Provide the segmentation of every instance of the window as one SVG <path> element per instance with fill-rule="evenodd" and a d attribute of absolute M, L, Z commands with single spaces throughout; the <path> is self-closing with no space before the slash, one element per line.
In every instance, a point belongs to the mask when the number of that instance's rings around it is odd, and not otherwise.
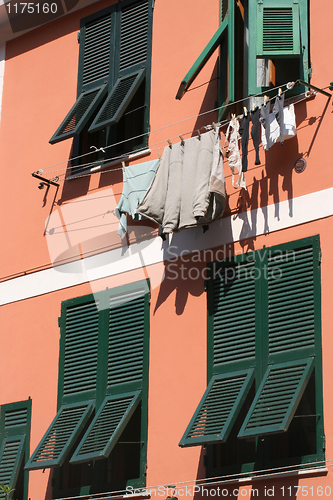
<path fill-rule="evenodd" d="M 52 144 L 74 136 L 79 136 L 74 143 L 74 157 L 91 151 L 91 146 L 104 147 L 121 142 L 121 144 L 107 149 L 105 154 L 101 152 L 95 154 L 95 160 L 98 156 L 107 158 L 139 149 L 144 149 L 148 144 L 150 80 L 150 67 L 152 12 L 151 0 L 141 0 L 136 2 L 125 0 L 81 21 L 77 100 L 50 140 Z M 91 155 L 83 158 L 83 162 L 92 161 Z"/>
<path fill-rule="evenodd" d="M 17 500 L 27 500 L 28 494 L 28 472 L 23 471 L 23 464 L 29 455 L 30 437 L 31 407 L 31 399 L 4 405 L 0 406 L 0 482 L 15 489 L 14 496 Z M 1 494 L 0 498 L 5 498 Z"/>
<path fill-rule="evenodd" d="M 149 282 L 143 281 L 134 284 L 62 302 L 60 325 L 61 334 L 58 393 L 58 413 L 26 465 L 26 469 L 30 470 L 48 467 L 57 467 L 54 477 L 54 494 L 63 496 L 108 491 L 125 488 L 128 484 L 135 487 L 145 486 L 147 436 L 148 345 L 149 327 Z"/>
<path fill-rule="evenodd" d="M 208 312 L 208 386 L 181 441 L 180 446 L 207 445 L 207 475 L 229 474 L 289 466 L 299 468 L 310 462 L 317 465 L 324 459 L 324 448 L 322 393 L 320 299 L 320 259 L 319 236 L 235 257 L 228 262 L 212 263 L 207 284 Z"/>
<path fill-rule="evenodd" d="M 218 46 L 220 46 L 220 70 L 219 105 L 223 106 L 245 97 L 257 94 L 288 82 L 300 79 L 308 82 L 311 72 L 309 65 L 308 22 L 308 0 L 221 0 L 221 22 L 219 28 L 181 83 L 176 97 L 180 100 L 206 62 Z M 300 93 L 304 91 L 304 87 L 297 85 L 289 93 Z M 219 120 L 227 114 L 228 108 L 222 108 L 220 112 Z"/>

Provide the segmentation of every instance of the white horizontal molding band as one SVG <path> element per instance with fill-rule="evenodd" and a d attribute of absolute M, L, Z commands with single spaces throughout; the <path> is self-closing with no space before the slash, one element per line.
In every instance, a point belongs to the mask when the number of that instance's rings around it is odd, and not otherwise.
<path fill-rule="evenodd" d="M 0 284 L 0 305 L 3 305 L 41 295 L 107 277 L 112 276 L 166 261 L 177 256 L 218 247 L 223 245 L 273 232 L 328 217 L 333 215 L 333 187 L 324 190 L 305 195 L 221 219 L 211 224 L 209 230 L 203 234 L 202 227 L 187 229 L 172 235 L 170 242 L 162 241 L 160 237 L 153 237 L 139 243 L 111 250 L 107 252 L 80 260 L 5 281 Z"/>

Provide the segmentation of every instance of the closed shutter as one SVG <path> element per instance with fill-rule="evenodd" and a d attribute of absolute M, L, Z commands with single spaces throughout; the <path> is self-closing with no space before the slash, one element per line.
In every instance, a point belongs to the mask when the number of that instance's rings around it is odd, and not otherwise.
<path fill-rule="evenodd" d="M 107 392 L 123 392 L 125 388 L 134 389 L 141 387 L 143 372 L 143 365 L 145 353 L 144 345 L 147 327 L 147 318 L 149 295 L 144 287 L 115 295 L 110 295 L 108 361 Z"/>
<path fill-rule="evenodd" d="M 79 134 L 98 107 L 102 102 L 107 93 L 107 85 L 109 78 L 110 67 L 111 33 L 111 11 L 109 13 L 87 23 L 81 28 L 80 37 L 79 78 L 78 88 L 80 93 L 77 100 L 57 130 L 49 141 L 52 144 L 74 136 Z"/>
<path fill-rule="evenodd" d="M 139 86 L 142 82 L 145 75 L 144 68 L 146 67 L 148 52 L 149 5 L 149 0 L 145 0 L 125 7 L 119 12 L 120 36 L 118 43 L 119 47 L 116 62 L 117 71 L 115 80 L 115 85 L 111 88 L 107 99 L 101 108 L 89 129 L 89 132 L 93 132 L 113 123 L 117 123 L 130 103 Z"/>
<path fill-rule="evenodd" d="M 314 280 L 314 250 L 312 245 L 283 252 L 268 254 L 267 267 L 268 325 L 268 340 L 269 362 L 281 360 L 288 356 L 295 356 L 299 352 L 299 358 L 308 353 L 314 353 L 315 337 L 315 303 Z"/>
<path fill-rule="evenodd" d="M 254 369 L 250 369 L 244 371 L 231 373 L 225 375 L 213 376 L 200 402 L 184 435 L 179 444 L 182 447 L 226 441 L 253 382 L 254 378 Z"/>
<path fill-rule="evenodd" d="M 27 463 L 24 469 L 31 470 L 57 466 L 61 466 L 75 441 L 83 430 L 94 409 L 94 404 L 91 400 L 90 402 L 75 403 L 62 406 L 34 452 Z"/>
<path fill-rule="evenodd" d="M 134 393 L 127 393 L 115 396 L 108 396 L 104 401 L 84 436 L 70 461 L 72 463 L 78 463 L 86 461 L 104 458 L 108 457 L 141 400 L 141 390 Z"/>
<path fill-rule="evenodd" d="M 299 403 L 311 374 L 314 367 L 314 358 L 310 358 L 283 363 L 279 363 L 269 366 L 264 377 L 238 435 L 238 437 L 246 437 L 272 433 L 283 432 L 287 430 Z"/>
<path fill-rule="evenodd" d="M 299 9 L 298 0 L 258 0 L 257 5 L 257 57 L 272 58 L 278 56 L 300 55 L 300 30 Z"/>

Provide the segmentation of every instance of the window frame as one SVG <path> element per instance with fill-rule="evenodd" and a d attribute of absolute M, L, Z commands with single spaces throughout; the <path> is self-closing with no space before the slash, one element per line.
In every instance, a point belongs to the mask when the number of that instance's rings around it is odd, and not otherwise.
<path fill-rule="evenodd" d="M 255 370 L 255 389 L 239 427 L 244 427 L 251 413 L 251 403 L 253 408 L 270 369 L 295 365 L 307 359 L 308 363 L 301 381 L 291 398 L 289 408 L 286 412 L 282 427 L 278 428 L 267 428 L 263 434 L 256 433 L 253 438 L 253 462 L 238 462 L 234 465 L 214 467 L 213 462 L 214 445 L 210 445 L 208 439 L 198 444 L 207 444 L 207 476 L 211 477 L 222 474 L 232 474 L 242 472 L 253 472 L 257 469 L 291 466 L 298 469 L 305 467 L 311 462 L 324 462 L 324 435 L 322 385 L 321 313 L 320 256 L 320 244 L 319 235 L 299 240 L 248 253 L 234 256 L 226 261 L 211 263 L 208 270 L 208 278 L 206 282 L 207 298 L 207 380 L 208 388 L 214 378 L 222 375 L 226 376 L 234 370 Z M 291 348 L 288 343 L 287 348 L 282 347 L 275 352 L 269 352 L 269 341 L 273 339 L 269 336 L 267 286 L 268 281 L 263 274 L 268 272 L 268 256 L 283 255 L 287 263 L 289 252 L 295 252 L 296 258 L 301 254 L 303 248 L 311 248 L 312 255 L 309 267 L 313 274 L 309 296 L 313 302 L 313 322 L 310 327 L 313 332 L 313 347 L 309 341 L 300 340 L 300 345 Z M 240 305 L 235 309 L 228 309 L 223 318 L 224 323 L 228 321 L 228 316 L 235 316 L 235 311 L 241 316 L 243 307 L 245 315 L 251 315 L 251 303 L 255 297 L 253 322 L 249 329 L 255 327 L 255 359 L 252 355 L 247 359 L 229 362 L 214 363 L 214 296 L 214 275 L 217 280 L 219 271 L 226 272 L 230 267 L 238 265 L 252 267 L 258 275 L 253 286 L 254 295 L 247 297 L 247 293 L 239 297 Z M 311 364 L 314 364 L 315 378 L 315 388 L 316 430 L 316 453 L 307 455 L 275 459 L 269 459 L 269 439 L 262 439 L 271 432 L 276 433 L 288 427 L 311 375 Z M 295 267 L 292 263 L 292 273 L 298 273 L 298 265 L 303 279 L 304 269 L 299 261 L 295 261 Z M 185 433 L 179 445 L 197 445 L 198 443 L 186 444 L 187 437 Z M 240 437 L 237 430 L 234 446 L 245 439 L 236 440 Z M 249 353 L 253 353 L 253 342 L 251 347 L 247 347 Z M 194 415 L 186 431 L 187 433 L 194 420 Z M 246 298 L 250 304 L 250 310 L 248 304 L 243 303 Z M 237 416 L 230 413 L 235 422 Z M 289 281 L 291 289 L 295 284 Z M 288 280 L 288 268 L 286 268 L 286 275 Z M 238 331 L 238 322 L 234 327 Z M 287 314 L 291 313 L 288 306 Z M 217 284 L 218 290 L 223 290 Z M 219 316 L 217 321 L 222 321 Z M 305 272 L 309 271 L 307 266 Z M 294 280 L 296 275 L 292 274 Z"/>
<path fill-rule="evenodd" d="M 99 465 L 95 467 L 95 461 L 101 458 L 107 458 L 136 410 L 141 412 L 140 443 L 140 464 L 136 465 L 140 476 L 126 480 L 126 486 L 139 487 L 145 486 L 145 479 L 147 455 L 149 337 L 149 328 L 150 284 L 148 279 L 61 302 L 60 331 L 59 375 L 58 382 L 58 413 L 26 465 L 27 470 L 55 467 L 54 476 L 54 495 L 69 496 L 88 493 L 98 479 L 98 487 L 105 491 L 113 490 L 113 483 L 102 484 Z M 74 458 L 93 424 L 100 413 L 106 400 L 121 398 L 132 397 L 132 403 L 117 425 L 114 433 L 109 436 L 108 445 L 99 457 L 88 454 L 76 461 L 70 460 L 70 464 L 91 463 L 95 474 L 92 485 L 78 488 L 62 488 L 61 483 L 61 468 L 70 458 Z M 71 432 L 57 459 L 52 461 L 48 460 L 37 463 L 34 458 L 52 429 L 55 436 L 54 426 L 64 411 L 69 411 L 85 406 L 73 423 Z M 114 384 L 110 374 L 113 364 L 112 352 L 116 352 L 118 364 L 133 367 L 133 377 L 129 371 L 129 380 L 121 380 Z M 89 382 L 76 382 L 85 366 L 91 367 Z M 118 308 L 118 322 L 124 325 L 125 310 L 129 311 L 126 317 L 126 329 L 122 331 L 112 318 L 112 312 Z M 138 360 L 134 365 L 126 351 L 126 346 Z M 122 375 L 121 368 L 115 368 L 119 381 Z M 90 348 L 89 358 L 81 356 Z M 76 345 L 76 337 L 81 339 L 82 344 Z M 84 327 L 87 335 L 82 336 L 81 332 Z M 66 348 L 66 338 L 69 342 Z M 71 352 L 76 353 L 71 357 Z M 68 337 L 70 331 L 72 336 Z"/>
<path fill-rule="evenodd" d="M 91 15 L 81 19 L 79 42 L 80 40 L 77 86 L 77 98 L 73 106 L 49 141 L 52 144 L 56 143 L 68 138 L 74 137 L 73 150 L 73 158 L 80 156 L 85 149 L 83 143 L 87 134 L 91 135 L 96 134 L 96 145 L 103 148 L 119 142 L 117 138 L 117 129 L 119 122 L 130 106 L 133 97 L 138 94 L 138 85 L 132 88 L 132 92 L 122 100 L 113 123 L 96 123 L 97 118 L 105 105 L 117 83 L 135 68 L 145 70 L 140 82 L 144 87 L 144 108 L 142 116 L 142 130 L 133 147 L 129 141 L 129 151 L 125 146 L 123 154 L 127 155 L 147 149 L 149 136 L 150 98 L 151 74 L 152 26 L 153 5 L 152 0 L 126 0 L 119 4 L 115 4 Z M 148 14 L 145 20 L 147 24 L 147 50 L 145 60 L 130 66 L 123 71 L 118 67 L 119 63 L 121 28 L 121 17 L 126 8 L 134 6 L 147 5 Z M 91 23 L 109 15 L 110 17 L 109 60 L 108 65 L 108 74 L 87 83 L 83 81 L 84 76 L 85 40 L 86 27 Z M 73 160 L 74 173 L 78 173 L 84 170 L 89 170 L 91 162 L 95 161 L 98 157 L 101 161 L 112 160 L 111 147 L 102 156 L 97 154 L 88 157 L 88 166 L 80 165 L 80 160 Z M 85 110 L 80 110 L 79 103 L 85 95 L 97 89 L 98 87 L 100 92 Z M 70 124 L 76 119 L 78 120 L 74 127 Z M 75 114 L 76 109 L 79 115 L 78 119 Z M 127 139 L 123 139 L 125 144 L 127 144 Z"/>

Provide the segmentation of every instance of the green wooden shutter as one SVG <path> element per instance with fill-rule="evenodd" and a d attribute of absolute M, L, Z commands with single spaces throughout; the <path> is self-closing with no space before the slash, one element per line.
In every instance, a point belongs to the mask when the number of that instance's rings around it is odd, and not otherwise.
<path fill-rule="evenodd" d="M 111 12 L 83 24 L 80 34 L 79 75 L 78 82 L 79 94 L 77 100 L 69 112 L 52 137 L 49 142 L 53 144 L 76 135 L 80 134 L 86 124 L 103 100 L 107 93 L 107 83 L 109 78 L 110 66 L 111 30 Z"/>
<path fill-rule="evenodd" d="M 29 448 L 30 432 L 31 400 L 14 403 L 1 406 L 1 425 L 0 423 L 1 433 L 0 460 L 0 482 L 15 489 L 16 484 L 24 456 L 28 454 Z M 4 498 L 4 494 L 0 494 L 0 498 Z M 27 483 L 24 489 L 26 489 Z"/>
<path fill-rule="evenodd" d="M 104 98 L 107 92 L 107 84 L 103 85 L 88 91 L 83 91 L 57 130 L 49 141 L 52 145 L 56 143 L 79 134 L 83 129 L 85 125 Z"/>
<path fill-rule="evenodd" d="M 267 264 L 268 326 L 268 340 L 269 362 L 288 359 L 295 356 L 295 351 L 300 352 L 299 357 L 304 357 L 305 354 L 314 354 L 315 340 L 315 303 L 314 280 L 314 250 L 312 245 L 283 252 L 273 252 L 268 255 Z"/>
<path fill-rule="evenodd" d="M 145 0 L 138 3 L 132 4 L 122 8 L 118 15 L 120 27 L 120 35 L 118 43 L 118 50 L 116 60 L 117 73 L 114 86 L 110 89 L 108 98 L 102 106 L 95 119 L 89 129 L 89 132 L 93 132 L 112 124 L 117 123 L 130 103 L 145 75 L 144 70 L 147 62 L 148 48 L 149 16 L 149 0 Z"/>
<path fill-rule="evenodd" d="M 220 45 L 222 37 L 225 36 L 228 25 L 228 16 L 226 16 L 218 29 L 204 49 L 199 56 L 191 68 L 182 80 L 180 84 L 179 88 L 177 92 L 176 99 L 180 100 L 193 82 L 219 45 Z"/>
<path fill-rule="evenodd" d="M 129 75 L 119 78 L 109 94 L 103 106 L 88 131 L 96 131 L 118 122 L 126 109 L 131 100 L 137 91 L 145 76 L 145 70 L 142 69 Z"/>
<path fill-rule="evenodd" d="M 227 265 L 213 262 L 209 270 L 209 279 L 207 283 L 208 301 L 208 370 L 209 384 L 178 446 L 191 446 L 226 441 L 252 385 L 254 378 L 254 373 L 256 342 L 256 317 L 255 313 L 256 293 L 255 267 L 253 258 L 247 256 L 248 260 L 239 259 Z"/>
<path fill-rule="evenodd" d="M 223 375 L 213 376 L 179 444 L 182 447 L 226 441 L 253 382 L 254 376 L 254 369 L 251 369 Z"/>
<path fill-rule="evenodd" d="M 63 405 L 59 410 L 56 416 L 24 468 L 29 470 L 60 466 L 62 465 L 73 444 L 84 428 L 94 409 L 94 403 L 91 401 L 86 402 Z"/>
<path fill-rule="evenodd" d="M 256 348 L 256 317 L 255 313 L 256 299 L 256 292 L 255 267 L 253 257 L 246 261 L 239 261 L 223 266 L 213 263 L 211 270 L 211 279 L 208 284 L 208 374 L 209 378 L 214 374 L 248 368 L 254 365 Z"/>
<path fill-rule="evenodd" d="M 278 56 L 300 55 L 300 35 L 299 12 L 298 0 L 258 0 L 257 5 L 257 57 L 272 58 Z"/>
<path fill-rule="evenodd" d="M 16 483 L 20 469 L 24 454 L 25 434 L 22 435 L 12 436 L 4 438 L 0 449 L 0 482 L 11 487 L 11 488 L 15 488 Z M 0 498 L 4 498 L 3 493 L 0 493 Z"/>
<path fill-rule="evenodd" d="M 86 400 L 95 397 L 96 391 L 97 370 L 100 320 L 99 317 L 99 299 L 91 295 L 89 296 L 70 300 L 62 303 L 61 324 L 61 343 L 60 362 L 59 385 L 59 399 L 62 403 Z"/>
<path fill-rule="evenodd" d="M 238 435 L 238 437 L 245 437 L 282 432 L 287 430 L 297 408 L 311 374 L 314 367 L 314 358 L 310 358 L 283 363 L 279 363 L 269 366 L 262 381 Z"/>
<path fill-rule="evenodd" d="M 149 309 L 149 294 L 144 285 L 122 292 L 110 294 L 109 329 L 108 362 L 107 393 L 122 392 L 127 389 L 132 390 L 139 389 L 142 384 L 144 359 L 146 354 L 145 344 L 147 335 L 147 328 Z"/>
<path fill-rule="evenodd" d="M 70 461 L 72 463 L 76 463 L 108 457 L 141 400 L 141 391 L 137 391 L 132 393 L 127 393 L 115 396 L 107 396 L 94 418 Z"/>

